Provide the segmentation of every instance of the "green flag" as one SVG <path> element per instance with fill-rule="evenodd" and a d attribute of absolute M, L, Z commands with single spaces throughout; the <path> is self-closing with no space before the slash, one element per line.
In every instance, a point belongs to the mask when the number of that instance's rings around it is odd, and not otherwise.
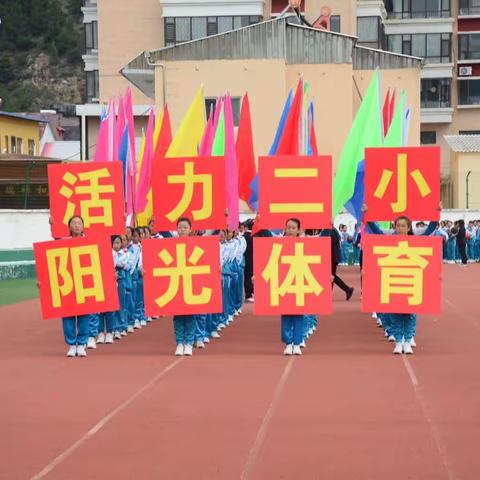
<path fill-rule="evenodd" d="M 223 156 L 225 153 L 225 122 L 223 106 L 222 104 L 222 109 L 219 116 L 217 128 L 216 130 L 212 148 L 212 156 Z"/>
<path fill-rule="evenodd" d="M 334 218 L 341 211 L 345 204 L 352 196 L 354 192 L 355 181 L 359 162 L 364 159 L 364 151 L 366 147 L 378 147 L 382 146 L 383 139 L 381 111 L 379 89 L 379 75 L 378 70 L 376 70 L 365 96 L 353 122 L 342 151 L 336 172 L 333 185 L 333 209 L 332 213 Z"/>

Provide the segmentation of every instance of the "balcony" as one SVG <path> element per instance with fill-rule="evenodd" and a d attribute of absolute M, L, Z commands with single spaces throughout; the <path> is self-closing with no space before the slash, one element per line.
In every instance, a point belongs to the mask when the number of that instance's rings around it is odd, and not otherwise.
<path fill-rule="evenodd" d="M 447 18 L 451 17 L 450 5 L 450 1 L 440 0 L 385 0 L 385 6 L 390 19 L 404 20 L 411 19 Z"/>
<path fill-rule="evenodd" d="M 480 1 L 476 0 L 460 0 L 459 5 L 459 16 L 463 17 L 470 16 L 480 16 Z"/>
<path fill-rule="evenodd" d="M 451 123 L 453 118 L 453 108 L 421 108 L 421 124 L 426 124 Z"/>

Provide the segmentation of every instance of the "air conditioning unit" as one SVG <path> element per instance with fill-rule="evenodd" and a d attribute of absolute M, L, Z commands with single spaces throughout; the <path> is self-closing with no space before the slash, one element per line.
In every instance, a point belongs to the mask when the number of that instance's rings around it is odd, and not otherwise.
<path fill-rule="evenodd" d="M 460 66 L 459 69 L 459 76 L 471 76 L 472 74 L 472 66 Z"/>

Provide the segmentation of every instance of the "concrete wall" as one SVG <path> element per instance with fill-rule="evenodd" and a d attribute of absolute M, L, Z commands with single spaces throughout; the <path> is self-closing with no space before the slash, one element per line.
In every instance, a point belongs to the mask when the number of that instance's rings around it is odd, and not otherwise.
<path fill-rule="evenodd" d="M 142 0 L 141 2 L 128 0 L 100 0 L 98 4 L 99 66 L 99 74 L 100 102 L 108 102 L 112 96 L 122 94 L 130 83 L 119 74 L 119 70 L 135 57 L 143 50 L 148 50 L 162 47 L 164 43 L 164 22 L 162 16 L 162 9 L 159 0 Z M 132 86 L 134 104 L 148 104 L 152 101 L 137 89 Z"/>
<path fill-rule="evenodd" d="M 46 241 L 52 239 L 49 222 L 49 210 L 0 210 L 0 230 L 2 234 L 0 237 L 0 250 L 17 250 L 26 249 L 31 250 L 34 242 Z"/>
<path fill-rule="evenodd" d="M 177 130 L 183 117 L 200 85 L 204 86 L 205 97 L 216 97 L 228 91 L 233 96 L 241 96 L 248 91 L 251 109 L 255 152 L 257 156 L 266 154 L 274 137 L 276 127 L 281 114 L 287 91 L 285 76 L 286 70 L 285 62 L 281 60 L 243 60 L 221 61 L 209 60 L 207 61 L 193 61 L 167 62 L 166 73 L 166 99 L 170 111 L 173 133 Z M 156 68 L 155 82 L 157 110 L 161 108 L 163 86 L 163 69 Z"/>
<path fill-rule="evenodd" d="M 468 203 L 469 209 L 480 209 L 480 153 L 457 153 L 454 157 L 453 162 L 452 175 L 454 183 L 454 207 L 463 209 L 466 208 L 467 198 L 467 175 L 470 171 L 468 182 L 469 188 Z"/>

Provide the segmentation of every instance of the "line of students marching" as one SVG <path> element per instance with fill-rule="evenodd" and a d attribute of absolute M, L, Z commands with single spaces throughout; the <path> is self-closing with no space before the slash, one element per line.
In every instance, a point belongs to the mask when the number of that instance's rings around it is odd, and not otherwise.
<path fill-rule="evenodd" d="M 100 344 L 110 344 L 146 326 L 153 319 L 145 316 L 142 251 L 142 239 L 147 238 L 186 237 L 193 235 L 191 221 L 187 218 L 179 218 L 176 233 L 166 232 L 152 234 L 153 222 L 149 227 L 127 228 L 126 235 L 116 235 L 111 238 L 120 307 L 118 311 L 63 318 L 63 328 L 65 340 L 69 347 L 67 357 L 85 357 L 87 348 L 94 349 Z M 243 308 L 247 242 L 242 233 L 226 230 L 218 232 L 220 243 L 220 265 L 222 276 L 222 293 L 223 311 L 217 314 L 187 315 L 177 314 L 173 318 L 176 345 L 175 355 L 192 356 L 194 347 L 203 349 L 211 340 L 220 338 L 220 332 L 231 324 L 242 312 Z M 378 326 L 383 327 L 387 338 L 395 343 L 394 354 L 412 354 L 415 346 L 416 316 L 409 314 L 394 314 L 374 313 Z M 281 334 L 285 355 L 301 355 L 307 339 L 317 328 L 317 317 L 313 315 L 281 315 Z M 413 234 L 412 223 L 407 217 L 399 217 L 394 223 L 393 234 Z M 337 259 L 332 262 L 332 285 L 337 284 L 346 294 L 346 301 L 352 297 L 353 289 L 336 276 Z M 284 236 L 301 236 L 301 226 L 299 219 L 291 218 L 286 223 Z M 75 215 L 69 222 L 71 237 L 83 237 L 83 219 Z M 367 228 L 374 234 L 385 234 L 375 223 L 368 223 Z M 430 235 L 437 227 L 437 223 L 431 222 L 423 235 Z M 329 229 L 319 233 L 332 236 Z"/>

